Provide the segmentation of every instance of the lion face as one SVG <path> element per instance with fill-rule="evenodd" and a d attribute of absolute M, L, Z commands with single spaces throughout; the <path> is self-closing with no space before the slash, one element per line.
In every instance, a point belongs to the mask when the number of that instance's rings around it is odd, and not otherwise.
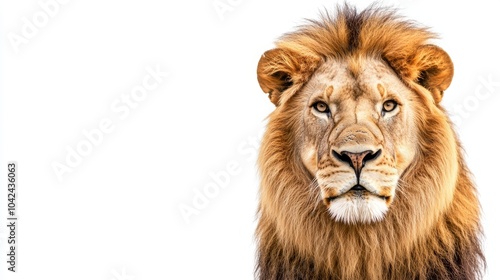
<path fill-rule="evenodd" d="M 298 94 L 303 107 L 303 123 L 304 138 L 298 143 L 303 164 L 316 180 L 321 199 L 328 209 L 333 219 L 346 223 L 369 223 L 381 220 L 394 199 L 400 176 L 411 162 L 415 155 L 416 147 L 415 138 L 414 110 L 412 102 L 412 92 L 384 62 L 373 59 L 366 59 L 352 63 L 330 60 L 322 65 Z M 356 71 L 358 67 L 363 71 Z"/>
<path fill-rule="evenodd" d="M 344 37 L 343 33 L 330 30 L 328 25 L 322 25 L 285 36 L 276 48 L 263 53 L 257 68 L 257 78 L 262 89 L 277 107 L 270 119 L 273 129 L 267 135 L 266 141 L 277 147 L 293 150 L 293 155 L 289 154 L 281 158 L 288 163 L 288 171 L 307 170 L 311 176 L 311 193 L 317 196 L 326 206 L 334 220 L 348 224 L 359 223 L 372 223 L 382 220 L 396 198 L 396 193 L 405 196 L 404 188 L 397 187 L 404 183 L 403 175 L 417 156 L 422 154 L 421 136 L 430 133 L 422 130 L 422 122 L 427 114 L 444 115 L 438 105 L 451 82 L 453 74 L 453 64 L 447 53 L 437 46 L 423 43 L 430 35 L 423 30 L 411 30 L 422 35 L 408 34 L 408 39 L 417 38 L 421 39 L 410 46 L 404 41 L 396 43 L 384 34 L 373 35 L 377 30 L 368 28 L 356 33 L 356 38 Z M 273 163 L 275 150 L 269 148 L 263 152 L 261 158 Z M 333 43 L 324 44 L 320 41 L 329 37 Z M 299 159 L 301 166 L 296 168 L 295 159 Z M 273 200 L 283 194 L 277 192 Z"/>

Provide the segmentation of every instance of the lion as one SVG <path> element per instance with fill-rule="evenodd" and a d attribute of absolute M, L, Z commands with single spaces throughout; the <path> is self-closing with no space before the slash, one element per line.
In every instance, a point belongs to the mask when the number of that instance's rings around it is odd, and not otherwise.
<path fill-rule="evenodd" d="M 453 63 L 446 51 L 428 41 L 438 37 L 428 29 L 397 15 L 397 11 L 373 6 L 361 11 L 347 4 L 338 7 L 335 13 L 322 13 L 320 20 L 313 20 L 277 40 L 275 48 L 265 52 L 258 63 L 257 74 L 259 85 L 276 107 L 269 116 L 258 159 L 261 181 L 258 212 L 256 278 L 264 279 L 477 279 L 482 277 L 486 264 L 481 245 L 480 206 L 472 176 L 464 161 L 462 150 L 451 122 L 440 102 L 453 77 Z"/>

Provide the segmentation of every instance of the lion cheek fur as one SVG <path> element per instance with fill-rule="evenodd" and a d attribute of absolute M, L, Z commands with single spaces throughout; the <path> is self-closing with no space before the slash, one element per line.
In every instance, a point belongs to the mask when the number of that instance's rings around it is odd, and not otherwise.
<path fill-rule="evenodd" d="M 304 166 L 310 174 L 311 176 L 315 176 L 316 173 L 318 169 L 317 162 L 317 156 L 318 152 L 316 148 L 313 144 L 304 144 L 301 150 L 300 154 L 302 162 Z"/>

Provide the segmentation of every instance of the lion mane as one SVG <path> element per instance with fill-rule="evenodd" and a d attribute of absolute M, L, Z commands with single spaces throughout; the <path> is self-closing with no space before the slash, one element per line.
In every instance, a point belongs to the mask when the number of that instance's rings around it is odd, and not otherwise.
<path fill-rule="evenodd" d="M 277 41 L 276 48 L 265 52 L 259 62 L 257 72 L 259 85 L 277 107 L 269 116 L 268 126 L 263 138 L 258 161 L 261 179 L 259 207 L 258 212 L 256 278 L 263 279 L 480 279 L 486 266 L 481 247 L 480 207 L 472 177 L 463 159 L 462 150 L 445 111 L 439 104 L 453 77 L 453 65 L 447 54 L 440 48 L 427 42 L 437 36 L 427 29 L 396 15 L 395 11 L 372 6 L 360 12 L 348 5 L 337 7 L 336 13 L 324 13 L 319 21 L 311 21 L 294 32 L 286 34 Z M 301 92 L 311 78 L 326 61 L 349 61 L 349 72 L 354 76 L 363 72 L 363 58 L 373 58 L 387 65 L 413 95 L 416 152 L 410 163 L 400 175 L 393 201 L 382 220 L 366 223 L 350 223 L 334 220 L 318 197 L 317 178 L 309 172 L 300 155 L 304 132 L 308 123 L 303 121 L 304 104 Z"/>

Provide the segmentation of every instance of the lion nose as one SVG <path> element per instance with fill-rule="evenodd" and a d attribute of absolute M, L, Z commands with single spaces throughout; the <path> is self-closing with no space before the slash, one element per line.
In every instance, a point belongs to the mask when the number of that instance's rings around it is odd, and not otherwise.
<path fill-rule="evenodd" d="M 361 170 L 365 165 L 366 162 L 376 159 L 380 155 L 381 151 L 380 148 L 378 151 L 374 152 L 370 150 L 365 151 L 360 153 L 354 153 L 347 151 L 341 151 L 340 154 L 333 150 L 334 157 L 343 162 L 347 163 L 354 169 L 355 173 L 358 178 L 361 172 Z"/>

